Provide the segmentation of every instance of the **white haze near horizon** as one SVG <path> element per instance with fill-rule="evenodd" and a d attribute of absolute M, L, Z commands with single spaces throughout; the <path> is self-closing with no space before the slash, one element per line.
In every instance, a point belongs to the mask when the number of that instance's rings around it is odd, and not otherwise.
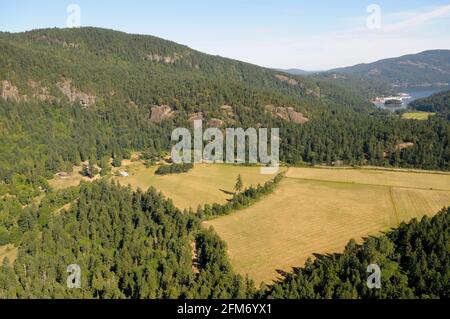
<path fill-rule="evenodd" d="M 70 2 L 79 5 L 81 12 L 81 26 L 95 26 L 132 33 L 152 35 L 186 45 L 202 52 L 217 55 L 271 68 L 286 69 L 300 69 L 310 71 L 321 71 L 363 63 L 436 49 L 450 49 L 450 0 L 371 0 L 364 2 L 357 0 L 348 0 L 341 2 L 294 0 L 250 0 L 246 1 L 230 0 L 223 2 L 171 0 L 171 2 L 128 0 L 107 1 L 71 0 L 58 1 L 44 0 L 38 2 L 33 0 L 3 0 L 0 12 L 1 30 L 14 32 L 51 27 L 65 27 Z M 371 3 L 379 3 L 380 23 L 379 28 L 368 28 L 367 19 L 374 13 L 366 11 Z"/>
<path fill-rule="evenodd" d="M 381 29 L 369 29 L 366 25 L 367 16 L 353 17 L 349 18 L 349 23 L 358 27 L 342 31 L 314 35 L 312 34 L 278 34 L 273 30 L 258 30 L 262 34 L 248 41 L 244 41 L 225 46 L 216 43 L 212 46 L 199 44 L 194 46 L 199 50 L 267 67 L 279 69 L 298 69 L 312 72 L 323 71 L 365 63 L 369 63 L 383 59 L 418 53 L 429 50 L 450 50 L 450 5 L 417 11 L 398 12 L 382 15 Z M 440 29 L 445 32 L 436 32 Z"/>

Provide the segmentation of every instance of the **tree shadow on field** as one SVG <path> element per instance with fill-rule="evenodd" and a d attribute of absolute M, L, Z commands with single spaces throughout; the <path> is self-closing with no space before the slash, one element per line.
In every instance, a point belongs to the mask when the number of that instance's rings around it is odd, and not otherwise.
<path fill-rule="evenodd" d="M 227 195 L 236 195 L 234 194 L 236 193 L 225 190 L 221 189 L 219 190 Z"/>
<path fill-rule="evenodd" d="M 279 269 L 276 269 L 276 271 L 278 274 L 277 278 L 275 279 L 274 280 L 275 283 L 281 283 L 287 279 L 291 273 L 290 272 Z"/>

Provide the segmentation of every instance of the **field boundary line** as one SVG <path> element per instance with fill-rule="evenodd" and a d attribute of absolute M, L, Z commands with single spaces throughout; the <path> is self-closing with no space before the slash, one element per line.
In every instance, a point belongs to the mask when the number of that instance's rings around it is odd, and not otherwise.
<path fill-rule="evenodd" d="M 418 190 L 439 191 L 450 192 L 450 189 L 428 188 L 421 187 L 401 186 L 394 185 L 380 184 L 375 184 L 356 182 L 338 181 L 319 179 L 304 178 L 300 177 L 285 176 L 285 178 L 292 179 L 308 181 L 322 182 L 333 183 L 337 183 L 353 185 L 374 186 L 386 187 L 390 188 L 395 187 L 393 188 L 411 189 Z"/>
<path fill-rule="evenodd" d="M 400 223 L 400 219 L 397 206 L 395 202 L 395 201 L 393 193 L 393 187 L 389 187 L 389 193 L 394 212 L 395 218 L 396 219 L 398 226 Z"/>
<path fill-rule="evenodd" d="M 427 170 L 413 169 L 391 168 L 380 167 L 368 166 L 364 166 L 356 168 L 350 167 L 342 167 L 322 166 L 290 166 L 293 168 L 309 168 L 313 169 L 332 170 L 354 170 L 377 171 L 381 171 L 397 173 L 406 173 L 423 174 L 442 175 L 446 176 L 450 176 L 450 172 L 446 171 L 435 171 Z"/>

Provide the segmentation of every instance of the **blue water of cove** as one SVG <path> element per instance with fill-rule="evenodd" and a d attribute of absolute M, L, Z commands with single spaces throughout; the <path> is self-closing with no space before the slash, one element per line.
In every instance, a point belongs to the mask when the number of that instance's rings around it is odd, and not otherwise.
<path fill-rule="evenodd" d="M 394 112 L 398 110 L 406 109 L 410 103 L 418 99 L 425 98 L 437 93 L 445 91 L 450 90 L 450 86 L 439 86 L 441 87 L 418 88 L 404 88 L 399 90 L 399 92 L 408 94 L 411 98 L 403 100 L 403 105 L 396 107 L 387 107 L 382 103 L 375 103 L 375 105 L 381 108 Z"/>

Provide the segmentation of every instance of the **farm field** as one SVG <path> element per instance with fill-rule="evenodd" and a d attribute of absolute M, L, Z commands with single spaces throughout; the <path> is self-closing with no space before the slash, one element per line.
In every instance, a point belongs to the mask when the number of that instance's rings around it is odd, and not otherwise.
<path fill-rule="evenodd" d="M 446 172 L 422 171 L 406 171 L 382 169 L 357 169 L 349 168 L 345 169 L 339 168 L 323 168 L 319 169 L 313 168 L 291 168 L 286 172 L 286 177 L 299 178 L 307 180 L 317 180 L 372 185 L 401 187 L 418 189 L 450 190 L 450 173 Z"/>
<path fill-rule="evenodd" d="M 181 209 L 187 209 L 191 208 L 195 210 L 200 205 L 219 203 L 224 203 L 232 197 L 237 176 L 241 174 L 245 188 L 251 185 L 263 184 L 274 177 L 274 175 L 264 175 L 260 174 L 260 167 L 252 167 L 228 165 L 216 165 L 201 164 L 195 165 L 193 169 L 187 173 L 166 175 L 162 176 L 155 175 L 158 165 L 148 168 L 140 161 L 123 160 L 120 168 L 112 168 L 113 173 L 120 171 L 126 172 L 130 175 L 126 177 L 120 176 L 116 176 L 110 177 L 124 186 L 129 185 L 134 189 L 140 188 L 146 190 L 152 186 L 162 192 L 166 197 L 171 198 L 176 206 Z M 80 185 L 81 180 L 89 182 L 100 178 L 99 175 L 92 179 L 85 177 L 80 174 L 81 166 L 74 166 L 73 171 L 64 177 L 56 176 L 48 182 L 51 187 L 58 190 Z"/>
<path fill-rule="evenodd" d="M 195 165 L 193 169 L 187 173 L 159 176 L 155 174 L 157 167 L 146 168 L 141 162 L 136 162 L 123 169 L 129 173 L 129 177 L 114 177 L 114 179 L 123 185 L 130 185 L 134 189 L 140 188 L 145 191 L 152 185 L 167 197 L 171 198 L 176 206 L 181 209 L 187 209 L 191 208 L 195 210 L 200 205 L 219 203 L 224 203 L 232 197 L 237 176 L 241 174 L 245 188 L 252 185 L 262 184 L 274 177 L 273 175 L 261 175 L 258 167 L 250 167 L 227 165 L 211 165 L 205 164 Z"/>
<path fill-rule="evenodd" d="M 435 115 L 435 113 L 423 112 L 407 112 L 409 113 L 404 113 L 402 116 L 403 119 L 412 120 L 426 120 L 431 116 Z"/>
<path fill-rule="evenodd" d="M 227 216 L 203 223 L 205 227 L 213 226 L 220 236 L 227 242 L 229 255 L 234 269 L 243 275 L 248 274 L 258 285 L 261 281 L 269 282 L 279 277 L 277 269 L 288 271 L 293 267 L 300 266 L 315 253 L 323 254 L 342 251 L 349 240 L 353 238 L 359 241 L 365 236 L 377 234 L 396 226 L 402 221 L 407 221 L 415 217 L 419 218 L 426 214 L 431 215 L 436 213 L 445 206 L 450 206 L 450 174 L 401 172 L 378 170 L 295 168 L 290 168 L 275 192 L 251 207 Z"/>

